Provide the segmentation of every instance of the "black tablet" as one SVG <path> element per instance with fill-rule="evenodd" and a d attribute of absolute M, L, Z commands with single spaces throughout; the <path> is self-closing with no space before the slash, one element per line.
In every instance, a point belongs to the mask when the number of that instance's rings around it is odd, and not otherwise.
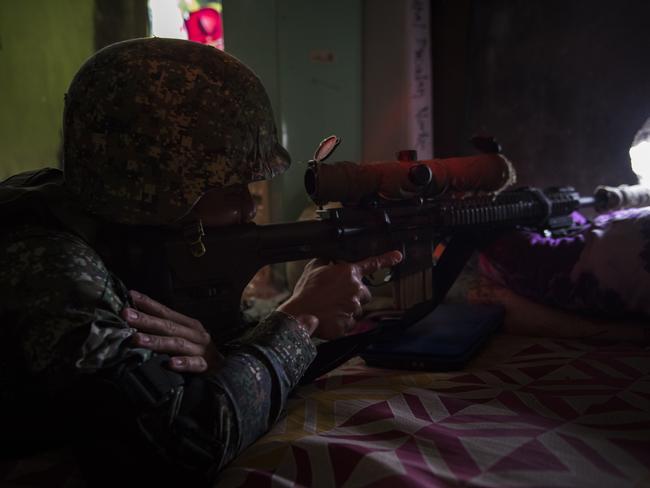
<path fill-rule="evenodd" d="M 360 355 L 368 365 L 383 368 L 434 371 L 448 371 L 462 369 L 488 339 L 502 324 L 504 313 L 503 306 L 497 305 L 442 304 L 426 317 L 403 331 L 383 336 L 380 340 L 367 346 Z"/>

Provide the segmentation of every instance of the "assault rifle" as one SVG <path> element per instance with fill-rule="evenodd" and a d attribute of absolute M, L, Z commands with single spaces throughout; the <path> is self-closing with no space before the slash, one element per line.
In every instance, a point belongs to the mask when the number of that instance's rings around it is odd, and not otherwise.
<path fill-rule="evenodd" d="M 570 187 L 544 191 L 528 188 L 502 192 L 497 197 L 481 196 L 458 199 L 450 198 L 396 202 L 323 210 L 319 220 L 264 225 L 246 224 L 218 230 L 207 229 L 203 241 L 207 252 L 199 259 L 189 253 L 187 243 L 181 239 L 167 242 L 166 247 L 170 301 L 172 308 L 197 318 L 205 325 L 233 323 L 238 320 L 242 292 L 257 271 L 265 265 L 318 257 L 333 261 L 353 262 L 394 249 L 401 250 L 405 259 L 391 272 L 394 280 L 432 268 L 432 296 L 430 300 L 412 307 L 398 320 L 385 325 L 392 327 L 406 327 L 427 315 L 441 302 L 474 251 L 494 232 L 507 229 L 532 228 L 558 231 L 572 227 L 571 213 L 581 207 L 593 205 L 595 199 L 582 197 Z M 310 371 L 325 372 L 337 366 L 371 341 L 380 332 L 376 330 L 324 343 L 319 346 L 319 356 Z M 446 247 L 438 260 L 434 261 L 433 252 L 440 243 Z"/>
<path fill-rule="evenodd" d="M 428 200 L 420 199 L 398 202 L 376 202 L 369 206 L 346 207 L 321 211 L 319 220 L 262 225 L 252 223 L 217 229 L 206 229 L 202 240 L 206 252 L 200 257 L 193 256 L 185 239 L 172 235 L 158 251 L 163 255 L 149 254 L 149 261 L 159 263 L 155 270 L 157 277 L 149 283 L 147 292 L 176 310 L 199 319 L 218 341 L 229 340 L 218 327 L 241 322 L 240 305 L 242 292 L 257 271 L 266 265 L 318 257 L 334 261 L 353 262 L 394 249 L 402 250 L 405 259 L 392 272 L 393 279 L 432 269 L 431 299 L 410 308 L 399 319 L 383 324 L 384 329 L 406 327 L 430 313 L 442 300 L 471 255 L 492 233 L 505 229 L 528 228 L 560 230 L 572 227 L 571 212 L 594 203 L 594 198 L 582 198 L 570 187 L 544 191 L 528 188 L 502 192 L 497 197 L 475 196 L 461 199 L 443 198 Z M 317 358 L 305 378 L 310 380 L 346 361 L 379 335 L 381 326 L 374 330 L 320 344 Z M 133 257 L 139 262 L 154 249 L 152 245 L 142 247 L 142 254 Z M 441 243 L 446 248 L 438 260 L 433 260 L 433 251 Z M 229 329 L 236 336 L 241 330 Z"/>
<path fill-rule="evenodd" d="M 129 285 L 143 290 L 174 309 L 200 320 L 217 342 L 224 342 L 244 331 L 231 326 L 242 322 L 240 307 L 242 292 L 254 275 L 265 265 L 314 258 L 351 262 L 396 249 L 402 252 L 404 260 L 392 270 L 391 279 L 398 280 L 427 270 L 431 270 L 430 297 L 408 308 L 401 316 L 381 322 L 376 329 L 323 343 L 318 346 L 318 355 L 302 381 L 310 381 L 346 361 L 384 333 L 408 327 L 427 315 L 442 301 L 473 252 L 498 232 L 511 229 L 533 229 L 546 232 L 560 232 L 573 227 L 571 213 L 583 207 L 606 207 L 607 193 L 602 192 L 595 197 L 583 197 L 571 187 L 544 190 L 529 188 L 502 191 L 496 194 L 460 194 L 452 191 L 441 192 L 439 183 L 433 191 L 431 174 L 418 165 L 401 168 L 413 187 L 421 190 L 396 201 L 373 194 L 339 208 L 320 210 L 318 220 L 260 225 L 250 223 L 221 228 L 198 229 L 194 235 L 183 237 L 176 233 L 151 232 L 149 239 L 138 239 L 139 247 L 130 246 L 130 261 L 139 264 L 140 283 L 133 279 Z M 321 165 L 318 161 L 307 170 L 307 190 L 318 201 L 328 200 L 317 181 L 327 175 L 323 168 L 337 168 L 337 164 Z M 441 255 L 433 252 L 441 245 L 445 248 Z"/>

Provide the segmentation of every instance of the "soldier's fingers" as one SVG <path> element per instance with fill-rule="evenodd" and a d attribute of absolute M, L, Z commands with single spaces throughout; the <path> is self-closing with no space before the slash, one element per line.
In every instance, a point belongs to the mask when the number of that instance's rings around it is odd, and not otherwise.
<path fill-rule="evenodd" d="M 145 348 L 155 352 L 164 353 L 176 356 L 201 356 L 204 352 L 204 347 L 179 337 L 166 337 L 141 333 L 136 333 L 133 337 L 132 341 L 136 346 Z"/>
<path fill-rule="evenodd" d="M 394 266 L 402 260 L 402 253 L 398 251 L 390 251 L 377 256 L 373 256 L 357 262 L 354 265 L 361 275 L 369 275 L 380 269 Z"/>
<path fill-rule="evenodd" d="M 363 309 L 360 301 L 359 298 L 355 297 L 354 299 L 353 297 L 353 303 L 354 309 L 352 313 L 354 318 L 355 317 L 361 317 L 363 314 Z"/>
<path fill-rule="evenodd" d="M 208 365 L 205 359 L 200 356 L 176 356 L 171 358 L 168 365 L 170 369 L 178 372 L 199 373 L 203 373 L 208 369 Z"/>
<path fill-rule="evenodd" d="M 372 298 L 372 295 L 368 287 L 361 283 L 359 287 L 357 292 L 357 296 L 361 304 L 365 304 L 370 302 Z"/>
<path fill-rule="evenodd" d="M 163 336 L 183 338 L 200 345 L 205 345 L 209 343 L 211 339 L 209 334 L 203 329 L 199 330 L 191 328 L 168 319 L 149 315 L 143 312 L 130 308 L 125 308 L 122 312 L 122 316 L 130 326 L 140 331 Z"/>
<path fill-rule="evenodd" d="M 134 303 L 138 309 L 146 313 L 154 316 L 171 320 L 196 330 L 204 330 L 202 324 L 197 320 L 175 311 L 147 296 L 132 289 L 129 293 Z"/>
<path fill-rule="evenodd" d="M 316 258 L 311 260 L 305 265 L 304 270 L 307 271 L 320 267 L 325 266 L 331 262 L 329 261 L 324 259 L 318 258 Z"/>
<path fill-rule="evenodd" d="M 346 314 L 340 318 L 339 322 L 342 328 L 342 335 L 348 334 L 349 332 L 353 330 L 356 323 L 356 321 L 353 314 Z"/>

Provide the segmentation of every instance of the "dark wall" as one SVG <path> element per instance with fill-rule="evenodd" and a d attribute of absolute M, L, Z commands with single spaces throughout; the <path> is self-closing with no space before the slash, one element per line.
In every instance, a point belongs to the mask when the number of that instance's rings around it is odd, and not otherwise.
<path fill-rule="evenodd" d="M 518 170 L 520 183 L 540 186 L 572 184 L 585 193 L 598 184 L 635 183 L 636 179 L 629 166 L 628 150 L 635 133 L 650 115 L 650 3 L 645 0 L 598 1 L 590 0 L 434 0 L 434 65 L 435 147 L 438 157 L 470 152 L 469 137 L 480 132 L 496 136 Z"/>
<path fill-rule="evenodd" d="M 94 0 L 94 28 L 95 32 L 94 39 L 95 49 L 98 50 L 112 43 L 128 39 L 148 36 L 149 27 L 148 6 L 147 0 Z"/>

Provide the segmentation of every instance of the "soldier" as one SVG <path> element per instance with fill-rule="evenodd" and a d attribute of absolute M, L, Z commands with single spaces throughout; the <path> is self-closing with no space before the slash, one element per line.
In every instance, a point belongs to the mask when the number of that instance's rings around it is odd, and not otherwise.
<path fill-rule="evenodd" d="M 259 79 L 238 60 L 214 48 L 186 41 L 150 38 L 113 44 L 92 56 L 77 73 L 66 96 L 64 118 L 64 172 L 48 169 L 13 176 L 0 185 L 0 211 L 5 225 L 0 242 L 0 305 L 4 444 L 12 449 L 35 442 L 42 444 L 74 430 L 76 443 L 80 432 L 93 484 L 124 482 L 128 470 L 131 481 L 168 481 L 178 477 L 196 476 L 205 481 L 272 426 L 283 411 L 288 396 L 316 354 L 309 335 L 331 338 L 342 334 L 370 296 L 361 276 L 400 261 L 401 254 L 392 252 L 354 264 L 310 264 L 289 299 L 255 327 L 228 344 L 216 343 L 201 323 L 127 287 L 112 271 L 119 268 L 120 228 L 143 226 L 165 227 L 180 232 L 201 222 L 206 227 L 250 221 L 255 209 L 246 183 L 278 175 L 290 165 L 289 155 L 278 142 L 270 104 Z M 224 332 L 236 324 L 216 324 Z"/>

